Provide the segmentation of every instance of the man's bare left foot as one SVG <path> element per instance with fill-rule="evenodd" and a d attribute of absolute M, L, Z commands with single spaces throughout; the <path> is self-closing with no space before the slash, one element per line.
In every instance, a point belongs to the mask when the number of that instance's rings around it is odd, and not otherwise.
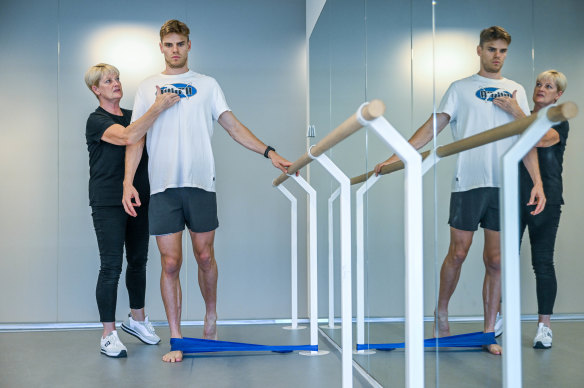
<path fill-rule="evenodd" d="M 167 353 L 162 357 L 162 361 L 172 363 L 177 362 L 181 362 L 183 358 L 183 354 L 182 351 L 171 351 Z"/>
<path fill-rule="evenodd" d="M 450 336 L 449 324 L 448 319 L 448 315 L 440 314 L 435 313 L 435 319 L 433 325 L 432 332 L 433 330 L 433 336 L 438 338 L 443 337 Z M 436 332 L 436 325 L 438 330 Z"/>
<path fill-rule="evenodd" d="M 204 325 L 204 329 L 203 338 L 205 339 L 216 340 L 218 339 L 216 323 L 216 315 L 215 317 L 211 317 L 207 315 L 205 316 Z"/>

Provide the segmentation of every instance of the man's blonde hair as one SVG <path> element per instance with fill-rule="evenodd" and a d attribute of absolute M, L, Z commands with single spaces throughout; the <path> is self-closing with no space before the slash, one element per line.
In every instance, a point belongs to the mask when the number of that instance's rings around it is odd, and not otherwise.
<path fill-rule="evenodd" d="M 174 33 L 185 36 L 188 42 L 190 31 L 187 25 L 184 23 L 175 19 L 173 19 L 165 22 L 162 26 L 160 30 L 160 37 L 161 43 L 165 35 L 169 34 Z"/>
<path fill-rule="evenodd" d="M 484 43 L 493 41 L 497 40 L 501 40 L 505 41 L 509 45 L 511 42 L 511 37 L 509 33 L 502 27 L 498 26 L 491 26 L 481 31 L 480 36 L 479 46 L 483 47 Z"/>

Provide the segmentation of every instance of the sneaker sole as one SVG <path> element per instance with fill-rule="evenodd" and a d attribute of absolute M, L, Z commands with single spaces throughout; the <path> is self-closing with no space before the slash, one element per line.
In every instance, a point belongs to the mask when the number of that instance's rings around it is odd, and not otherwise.
<path fill-rule="evenodd" d="M 156 345 L 160 343 L 160 339 L 156 342 L 148 340 L 143 337 L 137 332 L 133 330 L 127 326 L 123 323 L 121 325 L 122 330 L 131 335 L 137 338 L 142 342 L 145 344 L 150 345 Z"/>
<path fill-rule="evenodd" d="M 108 354 L 108 352 L 102 349 L 101 350 L 101 354 L 111 358 L 123 358 L 127 357 L 127 353 L 126 350 L 122 350 L 120 353 L 116 354 Z"/>
<path fill-rule="evenodd" d="M 534 350 L 535 349 L 548 349 L 552 347 L 551 343 L 549 346 L 544 345 L 540 340 L 533 345 Z"/>

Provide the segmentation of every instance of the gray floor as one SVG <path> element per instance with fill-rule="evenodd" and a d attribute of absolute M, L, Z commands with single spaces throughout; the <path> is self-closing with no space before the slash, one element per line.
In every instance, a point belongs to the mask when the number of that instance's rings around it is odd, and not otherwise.
<path fill-rule="evenodd" d="M 532 342 L 537 327 L 535 322 L 522 322 L 522 338 L 523 386 L 531 388 L 544 388 L 556 387 L 569 388 L 584 387 L 584 321 L 552 321 L 552 327 L 554 336 L 553 347 L 547 350 L 532 349 Z M 467 349 L 445 349 L 438 351 L 428 348 L 425 353 L 425 386 L 454 388 L 463 387 L 502 387 L 502 366 L 501 357 L 489 354 L 481 350 Z M 378 382 L 385 387 L 405 387 L 405 354 L 403 349 L 389 352 L 379 351 L 372 355 L 354 355 L 354 359 Z M 404 342 L 404 323 L 372 323 L 367 325 L 366 338 L 371 343 Z M 480 331 L 482 327 L 482 323 L 451 323 L 451 334 L 459 334 Z M 322 330 L 336 342 L 341 340 L 341 330 Z M 432 323 L 425 323 L 425 338 L 432 338 Z M 504 335 L 497 340 L 504 347 Z"/>
<path fill-rule="evenodd" d="M 170 364 L 161 362 L 161 357 L 169 349 L 168 327 L 156 327 L 162 339 L 161 345 L 152 346 L 143 345 L 140 341 L 119 330 L 120 337 L 128 349 L 128 357 L 124 359 L 112 359 L 99 354 L 99 337 L 102 330 L 73 330 L 65 331 L 0 333 L 0 387 L 129 387 L 210 387 L 214 388 L 323 387 L 337 388 L 341 386 L 340 355 L 321 337 L 319 349 L 331 350 L 330 354 L 322 356 L 300 356 L 298 352 L 286 354 L 244 352 L 236 352 L 186 356 L 182 363 Z M 270 325 L 245 325 L 241 326 L 220 326 L 219 333 L 221 340 L 272 345 L 309 345 L 309 333 L 307 329 L 299 331 L 282 330 L 282 326 Z M 200 337 L 201 327 L 190 326 L 183 328 L 183 336 Z M 354 379 L 354 388 L 362 388 L 371 386 L 356 373 Z"/>
<path fill-rule="evenodd" d="M 168 349 L 168 328 L 156 327 L 163 344 L 150 347 L 120 331 L 120 336 L 128 349 L 128 359 L 111 359 L 100 354 L 98 341 L 101 330 L 79 330 L 36 332 L 0 332 L 0 387 L 168 387 L 172 386 L 225 388 L 310 387 L 341 387 L 340 355 L 322 337 L 318 348 L 332 351 L 327 356 L 301 357 L 297 352 L 289 354 L 238 352 L 194 355 L 186 357 L 182 363 L 166 364 L 159 360 Z M 584 322 L 559 321 L 551 323 L 554 333 L 554 347 L 549 350 L 533 350 L 531 344 L 535 329 L 535 322 L 523 322 L 523 369 L 524 387 L 584 387 Z M 425 375 L 426 387 L 501 387 L 502 359 L 479 350 L 467 349 L 445 349 L 437 352 L 429 348 L 425 354 Z M 241 326 L 220 326 L 221 340 L 272 345 L 304 345 L 309 343 L 309 330 L 293 331 L 284 330 L 278 325 L 245 325 Z M 389 352 L 378 352 L 369 356 L 357 355 L 353 358 L 384 387 L 405 387 L 405 354 L 402 349 Z M 367 326 L 367 334 L 370 343 L 403 342 L 404 328 L 402 323 L 374 323 Z M 481 323 L 452 323 L 452 334 L 458 334 L 481 330 Z M 200 337 L 201 327 L 190 326 L 183 329 L 184 336 Z M 370 386 L 358 373 L 354 373 L 354 388 L 362 388 Z M 333 339 L 340 340 L 341 331 L 322 329 Z M 426 337 L 431 336 L 431 323 L 425 326 Z M 504 334 L 500 342 L 504 347 Z"/>

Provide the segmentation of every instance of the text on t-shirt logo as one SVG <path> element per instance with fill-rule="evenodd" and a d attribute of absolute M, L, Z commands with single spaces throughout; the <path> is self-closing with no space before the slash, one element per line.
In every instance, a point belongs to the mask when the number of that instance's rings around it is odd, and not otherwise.
<path fill-rule="evenodd" d="M 197 93 L 196 88 L 190 84 L 178 83 L 174 83 L 172 84 L 168 84 L 161 87 L 161 94 L 168 93 L 173 93 L 179 95 L 180 98 L 187 98 L 191 97 Z"/>
<path fill-rule="evenodd" d="M 505 90 L 502 90 L 498 88 L 494 87 L 485 87 L 487 88 L 482 88 L 477 91 L 475 95 L 478 98 L 485 101 L 491 101 L 496 98 L 505 96 L 506 97 L 512 97 L 512 94 Z"/>

